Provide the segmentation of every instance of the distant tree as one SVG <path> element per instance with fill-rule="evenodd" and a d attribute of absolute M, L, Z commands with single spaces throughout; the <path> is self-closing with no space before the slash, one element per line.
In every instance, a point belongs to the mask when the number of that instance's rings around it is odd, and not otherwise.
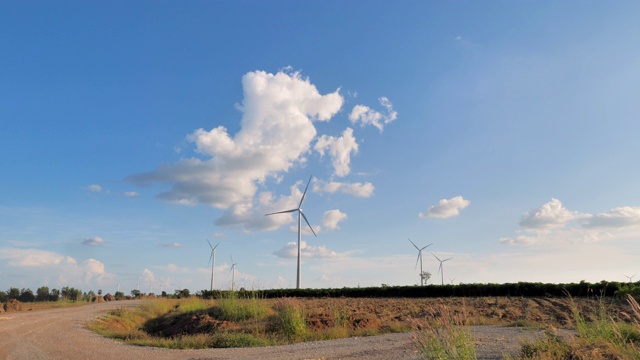
<path fill-rule="evenodd" d="M 190 295 L 190 293 L 189 289 L 185 289 L 181 290 L 175 290 L 175 296 L 178 298 L 188 298 Z"/>
<path fill-rule="evenodd" d="M 47 301 L 49 301 L 49 297 L 50 293 L 49 292 L 49 288 L 45 286 L 41 286 L 43 287 L 38 288 L 36 292 L 36 301 L 42 302 Z"/>
<path fill-rule="evenodd" d="M 98 291 L 98 295 L 102 296 L 100 295 L 102 295 L 102 291 L 100 288 Z"/>
<path fill-rule="evenodd" d="M 166 291 L 162 291 L 161 296 L 164 298 L 168 297 L 167 296 L 167 292 Z"/>
<path fill-rule="evenodd" d="M 431 275 L 432 274 L 427 271 L 423 271 L 420 275 L 421 279 L 424 283 L 426 285 L 428 280 L 430 279 Z"/>
<path fill-rule="evenodd" d="M 49 301 L 54 301 L 54 302 L 59 300 L 60 296 L 60 290 L 53 288 L 55 289 L 52 289 L 49 295 Z"/>
<path fill-rule="evenodd" d="M 4 291 L 0 291 L 0 303 L 3 303 L 8 301 L 9 300 L 8 293 Z"/>
<path fill-rule="evenodd" d="M 31 289 L 27 288 L 23 288 L 21 291 L 20 296 L 18 300 L 22 302 L 34 302 L 36 298 Z"/>
<path fill-rule="evenodd" d="M 88 293 L 84 293 L 83 296 L 83 300 L 86 301 L 90 301 L 97 295 L 91 289 Z"/>
<path fill-rule="evenodd" d="M 136 298 L 140 298 L 142 295 L 142 294 L 139 289 L 135 289 L 131 291 L 131 293 L 132 297 Z"/>
<path fill-rule="evenodd" d="M 12 299 L 19 299 L 20 295 L 20 290 L 17 288 L 10 288 L 7 295 L 9 300 Z"/>
<path fill-rule="evenodd" d="M 60 294 L 63 298 L 72 301 L 77 301 L 82 299 L 83 294 L 81 290 L 70 287 L 66 286 L 68 287 L 63 287 Z"/>
<path fill-rule="evenodd" d="M 117 291 L 114 296 L 116 300 L 121 300 L 125 298 L 125 296 L 123 292 L 121 291 Z"/>

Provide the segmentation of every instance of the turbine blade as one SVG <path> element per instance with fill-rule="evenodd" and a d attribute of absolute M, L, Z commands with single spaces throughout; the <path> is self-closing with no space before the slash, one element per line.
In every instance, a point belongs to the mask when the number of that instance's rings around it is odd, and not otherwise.
<path fill-rule="evenodd" d="M 209 259 L 207 267 L 211 262 L 213 257 L 213 253 L 212 251 Z"/>
<path fill-rule="evenodd" d="M 315 237 L 317 237 L 316 233 L 315 232 L 309 222 L 302 210 L 300 209 L 299 211 L 302 216 L 307 224 L 311 230 Z"/>
<path fill-rule="evenodd" d="M 439 259 L 441 258 L 438 258 L 433 252 L 432 254 L 438 261 L 442 262 L 443 261 Z"/>
<path fill-rule="evenodd" d="M 310 176 L 310 177 L 304 191 L 298 207 L 298 209 L 300 208 L 302 204 L 305 197 L 306 193 L 308 189 L 308 187 L 312 178 L 312 176 Z"/>
<path fill-rule="evenodd" d="M 213 249 L 213 248 L 209 240 L 207 238 L 207 241 L 210 247 Z"/>
<path fill-rule="evenodd" d="M 423 250 L 432 245 L 434 243 L 430 243 L 432 244 L 427 245 L 420 249 L 421 250 Z"/>
<path fill-rule="evenodd" d="M 416 249 L 420 251 L 422 249 L 417 248 L 419 247 L 415 245 L 417 244 L 413 243 L 410 239 L 408 239 L 409 243 L 410 241 L 411 243 Z"/>
<path fill-rule="evenodd" d="M 220 243 L 219 241 L 212 249 L 213 250 L 215 250 L 218 246 Z"/>
<path fill-rule="evenodd" d="M 290 209 L 292 210 L 288 210 L 276 212 L 265 214 L 265 216 L 273 215 L 276 214 L 289 213 L 297 211 L 299 209 Z"/>
<path fill-rule="evenodd" d="M 452 259 L 454 258 L 448 258 L 444 260 L 441 261 L 444 262 Z"/>
<path fill-rule="evenodd" d="M 414 267 L 414 269 L 418 269 L 417 268 L 418 263 L 421 258 L 421 253 L 419 253 L 417 257 L 416 263 Z"/>

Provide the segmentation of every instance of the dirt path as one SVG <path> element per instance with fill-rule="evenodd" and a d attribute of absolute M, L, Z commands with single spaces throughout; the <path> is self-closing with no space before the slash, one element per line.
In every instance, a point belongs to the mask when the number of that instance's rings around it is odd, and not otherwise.
<path fill-rule="evenodd" d="M 140 305 L 139 301 L 102 303 L 70 308 L 23 312 L 6 313 L 0 315 L 0 359 L 115 359 L 124 358 L 147 359 L 268 359 L 276 360 L 309 359 L 418 359 L 419 357 L 412 343 L 411 334 L 394 334 L 372 337 L 365 337 L 304 343 L 291 345 L 257 348 L 217 349 L 197 350 L 173 350 L 130 346 L 100 336 L 84 328 L 86 322 L 99 316 L 112 309 Z M 514 328 L 487 326 L 472 327 L 472 333 L 477 343 L 479 359 L 500 359 L 505 352 L 515 352 L 518 348 L 518 339 L 536 336 L 535 332 Z"/>

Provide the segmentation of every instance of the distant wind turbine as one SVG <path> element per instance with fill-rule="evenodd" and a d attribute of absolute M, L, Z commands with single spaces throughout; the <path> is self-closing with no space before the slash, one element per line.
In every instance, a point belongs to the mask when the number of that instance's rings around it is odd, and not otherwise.
<path fill-rule="evenodd" d="M 421 248 L 420 248 L 414 243 L 409 239 L 408 239 L 411 243 L 418 251 L 418 256 L 416 262 L 416 268 L 419 261 L 421 270 L 420 272 L 421 286 L 424 286 L 424 277 L 422 276 L 423 272 L 423 265 L 422 250 L 432 245 L 433 243 L 430 244 Z"/>
<path fill-rule="evenodd" d="M 634 277 L 638 274 L 635 274 L 631 276 L 623 275 L 629 279 L 629 282 L 632 282 Z"/>
<path fill-rule="evenodd" d="M 213 247 L 207 238 L 207 241 L 211 249 L 211 254 L 209 260 L 210 263 L 212 263 L 211 274 L 211 279 L 210 290 L 213 291 L 214 285 L 214 278 L 215 258 L 215 251 L 218 246 L 220 243 L 219 242 L 214 246 Z"/>
<path fill-rule="evenodd" d="M 444 285 L 443 264 L 444 262 L 452 259 L 453 258 L 449 258 L 442 260 L 439 258 L 433 253 L 432 254 L 440 263 L 438 271 L 441 275 L 441 281 L 442 285 Z"/>
<path fill-rule="evenodd" d="M 235 273 L 235 267 L 237 264 L 238 263 L 234 263 L 233 260 L 232 255 L 231 257 L 231 265 L 230 272 L 232 272 L 232 276 L 231 291 L 234 291 Z"/>
<path fill-rule="evenodd" d="M 301 221 L 303 217 L 313 234 L 317 237 L 316 233 L 311 226 L 302 209 L 301 208 L 303 202 L 311 180 L 313 176 L 311 176 L 306 186 L 298 206 L 297 208 L 288 210 L 270 213 L 269 213 L 264 216 L 287 213 L 298 212 L 298 230 L 297 253 L 297 271 L 296 288 L 300 290 L 301 284 L 301 231 L 302 223 Z"/>

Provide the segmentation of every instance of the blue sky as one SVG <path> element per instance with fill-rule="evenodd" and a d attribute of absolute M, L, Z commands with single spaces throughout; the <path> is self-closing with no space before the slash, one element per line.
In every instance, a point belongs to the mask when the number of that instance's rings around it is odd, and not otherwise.
<path fill-rule="evenodd" d="M 263 214 L 295 207 L 310 176 L 314 176 L 302 207 L 319 237 L 303 233 L 302 287 L 402 285 L 419 284 L 415 250 L 407 239 L 425 247 L 424 268 L 433 274 L 429 283 L 439 282 L 437 257 L 453 257 L 443 265 L 445 283 L 551 282 L 621 280 L 640 272 L 640 169 L 640 41 L 640 4 L 633 1 L 602 2 L 590 1 L 322 2 L 275 1 L 210 2 L 206 1 L 66 2 L 5 2 L 0 13 L 0 165 L 0 289 L 74 286 L 87 290 L 160 292 L 184 287 L 194 291 L 210 288 L 209 241 L 216 244 L 215 288 L 231 288 L 231 255 L 236 263 L 236 286 L 250 288 L 294 287 L 296 261 L 291 249 L 296 239 L 296 216 Z"/>

